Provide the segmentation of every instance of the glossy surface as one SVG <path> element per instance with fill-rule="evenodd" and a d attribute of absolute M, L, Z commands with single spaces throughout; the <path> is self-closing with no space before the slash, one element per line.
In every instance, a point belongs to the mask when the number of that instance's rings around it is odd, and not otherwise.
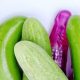
<path fill-rule="evenodd" d="M 66 74 L 66 69 L 67 59 L 67 55 L 68 47 L 68 43 L 66 35 L 66 28 L 67 22 L 69 18 L 71 15 L 72 14 L 68 11 L 64 10 L 62 11 L 60 11 L 56 17 L 55 20 L 52 31 L 51 32 L 50 37 L 50 41 L 52 49 L 53 54 L 53 58 L 57 64 L 61 67 L 61 68 Z"/>
<path fill-rule="evenodd" d="M 15 43 L 16 43 L 21 39 L 21 35 L 23 23 L 25 19 L 24 17 L 13 17 L 15 18 L 10 18 L 12 19 L 8 20 L 1 25 L 0 32 L 0 80 L 21 80 L 21 76 L 20 72 L 19 67 L 15 58 L 14 53 L 14 47 Z"/>
<path fill-rule="evenodd" d="M 74 78 L 74 80 L 80 80 L 80 16 L 72 16 L 69 21 L 67 27 L 67 35 L 70 47 L 71 51 L 72 62 L 73 66 Z"/>

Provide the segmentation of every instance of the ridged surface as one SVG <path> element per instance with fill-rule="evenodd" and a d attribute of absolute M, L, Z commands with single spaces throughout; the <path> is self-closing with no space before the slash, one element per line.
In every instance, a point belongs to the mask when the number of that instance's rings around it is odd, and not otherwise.
<path fill-rule="evenodd" d="M 36 44 L 32 42 L 28 41 L 21 41 L 17 43 L 14 48 L 15 55 L 17 59 L 17 60 L 19 63 L 19 64 L 24 72 L 28 78 L 30 80 L 68 80 L 64 74 L 61 70 L 55 62 L 54 64 L 54 62 L 51 58 L 46 51 Z"/>
<path fill-rule="evenodd" d="M 22 33 L 22 40 L 26 40 L 31 41 L 39 45 L 47 51 L 50 56 L 52 55 L 51 52 L 50 42 L 49 39 L 48 34 L 42 25 L 37 19 L 33 18 L 28 18 L 24 23 Z"/>
<path fill-rule="evenodd" d="M 34 18 L 28 18 L 24 23 L 22 33 L 22 40 L 26 40 L 31 41 L 39 45 L 47 51 L 50 56 L 52 56 L 51 51 L 50 43 L 49 39 L 48 34 L 41 23 L 36 19 Z M 28 80 L 26 76 L 23 76 L 23 80 Z M 24 75 L 24 74 L 23 73 L 23 75 Z"/>

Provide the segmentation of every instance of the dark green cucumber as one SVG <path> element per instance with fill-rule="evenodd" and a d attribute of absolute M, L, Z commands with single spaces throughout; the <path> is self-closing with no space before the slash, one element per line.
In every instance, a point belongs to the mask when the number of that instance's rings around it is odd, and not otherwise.
<path fill-rule="evenodd" d="M 80 16 L 72 16 L 69 21 L 67 27 L 67 35 L 70 47 L 71 53 L 72 63 L 74 76 L 74 80 L 80 80 Z"/>
<path fill-rule="evenodd" d="M 62 71 L 58 66 L 48 54 L 43 48 L 36 44 L 32 42 L 28 41 L 21 41 L 17 43 L 14 48 L 15 55 L 18 62 L 25 74 L 28 78 L 30 80 L 69 80 L 67 78 Z"/>
<path fill-rule="evenodd" d="M 16 17 L 12 18 L 8 20 L 1 25 L 0 32 L 0 80 L 21 80 L 21 77 L 20 70 L 17 64 L 14 54 L 14 47 L 15 43 L 19 41 L 21 39 L 22 29 L 23 24 L 25 20 L 25 18 L 23 17 Z"/>

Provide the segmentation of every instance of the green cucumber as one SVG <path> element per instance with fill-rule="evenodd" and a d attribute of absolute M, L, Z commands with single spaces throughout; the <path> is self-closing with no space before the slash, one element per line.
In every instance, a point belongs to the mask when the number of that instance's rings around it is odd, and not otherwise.
<path fill-rule="evenodd" d="M 28 18 L 24 23 L 22 31 L 22 40 L 26 40 L 31 41 L 39 45 L 48 52 L 49 55 L 52 56 L 51 52 L 51 48 L 48 34 L 41 23 L 36 19 L 34 18 Z"/>
<path fill-rule="evenodd" d="M 73 68 L 74 76 L 74 80 L 80 80 L 80 16 L 73 16 L 69 19 L 67 27 L 67 35 L 70 47 L 71 53 L 72 64 Z"/>
<path fill-rule="evenodd" d="M 12 18 L 6 21 L 1 25 L 0 30 L 0 80 L 21 80 L 21 77 L 20 70 L 15 57 L 14 54 L 14 47 L 15 43 L 17 43 L 21 38 L 22 32 L 21 34 L 22 30 L 22 27 L 25 20 L 25 18 L 23 17 L 16 17 Z"/>
<path fill-rule="evenodd" d="M 21 41 L 17 43 L 14 48 L 15 55 L 18 62 L 25 74 L 28 78 L 30 80 L 69 80 L 67 78 L 62 71 L 58 66 L 48 54 L 43 48 L 36 44 L 32 42 L 28 41 Z"/>
<path fill-rule="evenodd" d="M 22 80 L 29 80 L 25 74 L 23 72 L 23 76 Z"/>
<path fill-rule="evenodd" d="M 47 51 L 50 56 L 52 56 L 51 51 L 50 43 L 49 39 L 48 34 L 41 23 L 36 19 L 34 18 L 28 18 L 24 23 L 22 31 L 22 40 L 26 40 L 34 42 L 39 45 Z M 25 80 L 29 80 L 26 78 L 26 76 L 24 76 L 23 79 L 24 80 L 25 77 L 25 79 Z M 23 73 L 23 75 L 24 75 L 24 74 Z"/>

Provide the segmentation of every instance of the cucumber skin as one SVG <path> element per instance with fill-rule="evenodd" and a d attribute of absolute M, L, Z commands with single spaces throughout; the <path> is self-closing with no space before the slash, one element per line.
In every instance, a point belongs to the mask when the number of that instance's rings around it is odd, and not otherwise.
<path fill-rule="evenodd" d="M 22 31 L 22 40 L 28 40 L 34 42 L 39 45 L 48 52 L 48 53 L 52 58 L 51 46 L 50 48 L 50 43 L 49 39 L 48 34 L 41 23 L 36 19 L 34 18 L 27 18 L 27 19 L 24 23 Z M 23 80 L 28 80 L 27 75 L 26 77 L 23 73 L 24 77 L 23 75 Z"/>
<path fill-rule="evenodd" d="M 45 50 L 38 45 L 32 42 L 28 41 L 21 41 L 17 43 L 14 48 L 15 55 L 18 62 L 25 74 L 28 78 L 30 80 L 69 80 L 67 78 L 62 71 L 58 66 L 48 54 Z"/>
<path fill-rule="evenodd" d="M 21 80 L 29 80 L 25 74 L 23 72 L 23 79 Z"/>
<path fill-rule="evenodd" d="M 68 41 L 70 46 L 71 54 L 72 63 L 74 75 L 74 80 L 80 80 L 80 16 L 73 16 L 69 19 L 67 27 L 67 33 Z"/>
<path fill-rule="evenodd" d="M 17 43 L 21 38 L 22 27 L 25 20 L 25 18 L 23 17 L 15 17 L 13 18 L 12 18 L 3 23 L 0 28 L 0 79 L 2 80 L 6 80 L 4 79 L 9 80 L 21 80 L 21 75 L 20 70 L 14 55 L 14 47 L 15 43 Z M 4 51 L 5 49 L 5 53 Z"/>
<path fill-rule="evenodd" d="M 48 34 L 41 23 L 36 19 L 34 18 L 27 18 L 27 19 L 24 23 L 22 31 L 22 40 L 26 40 L 31 41 L 37 44 L 47 51 L 50 56 L 52 56 L 51 48 L 50 43 L 49 37 Z"/>

